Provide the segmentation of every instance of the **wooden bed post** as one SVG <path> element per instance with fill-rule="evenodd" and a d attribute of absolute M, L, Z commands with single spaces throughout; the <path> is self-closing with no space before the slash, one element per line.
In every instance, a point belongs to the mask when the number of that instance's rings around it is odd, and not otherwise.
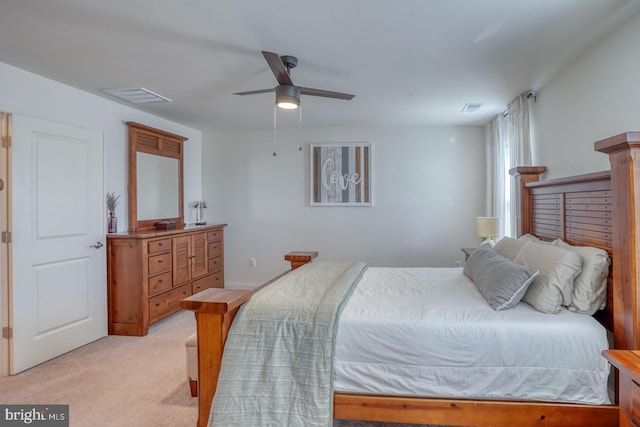
<path fill-rule="evenodd" d="M 223 350 L 229 328 L 240 305 L 251 298 L 252 292 L 248 290 L 210 288 L 181 301 L 181 308 L 195 312 L 197 327 L 198 368 L 198 426 L 203 427 L 207 425 L 212 399 L 216 390 Z"/>
<path fill-rule="evenodd" d="M 310 262 L 319 255 L 317 251 L 294 251 L 285 255 L 284 259 L 290 262 L 291 266 L 291 270 L 294 270 Z"/>
<path fill-rule="evenodd" d="M 613 261 L 614 332 L 616 349 L 640 349 L 640 336 L 638 286 L 640 282 L 640 272 L 638 265 L 640 254 L 640 219 L 640 172 L 638 168 L 640 164 L 640 132 L 626 132 L 594 143 L 596 150 L 608 154 L 611 166 L 612 199 L 614 208 L 613 225 L 613 251 L 617 257 Z"/>
<path fill-rule="evenodd" d="M 531 203 L 530 192 L 526 185 L 531 182 L 535 182 L 539 180 L 541 174 L 546 173 L 546 167 L 542 166 L 521 166 L 509 170 L 509 174 L 515 177 L 516 183 L 516 187 L 520 196 L 516 201 L 517 204 L 516 209 L 517 214 L 516 221 L 516 235 L 519 236 L 532 232 L 531 216 L 527 215 L 523 217 L 520 213 L 523 212 L 529 212 Z"/>
<path fill-rule="evenodd" d="M 229 328 L 240 306 L 251 298 L 254 293 L 288 273 L 288 271 L 252 290 L 209 288 L 181 301 L 181 309 L 195 311 L 197 327 L 198 369 L 198 427 L 207 427 L 213 397 L 217 387 L 217 382 L 220 370 L 223 350 Z M 312 261 L 319 254 L 315 252 L 302 252 L 298 251 L 289 253 L 285 257 L 291 264 L 291 270 Z"/>

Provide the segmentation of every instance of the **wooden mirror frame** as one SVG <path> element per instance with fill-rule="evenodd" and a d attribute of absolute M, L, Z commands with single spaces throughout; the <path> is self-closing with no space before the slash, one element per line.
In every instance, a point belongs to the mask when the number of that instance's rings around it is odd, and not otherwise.
<path fill-rule="evenodd" d="M 165 221 L 175 223 L 177 228 L 184 228 L 184 195 L 183 172 L 183 144 L 187 138 L 134 122 L 127 122 L 129 145 L 129 175 L 128 198 L 129 204 L 128 232 L 133 233 L 155 229 L 158 222 Z M 140 152 L 178 159 L 178 196 L 179 216 L 174 218 L 159 218 L 138 220 L 137 175 L 137 152 Z"/>

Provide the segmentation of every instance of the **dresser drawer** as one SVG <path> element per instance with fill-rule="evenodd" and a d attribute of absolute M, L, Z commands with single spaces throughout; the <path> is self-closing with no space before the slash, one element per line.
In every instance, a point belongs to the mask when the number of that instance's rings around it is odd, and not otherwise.
<path fill-rule="evenodd" d="M 148 278 L 148 290 L 149 296 L 152 296 L 167 290 L 172 287 L 172 276 L 171 272 L 167 272 L 162 274 L 154 276 Z"/>
<path fill-rule="evenodd" d="M 180 302 L 191 295 L 191 285 L 188 284 L 169 291 L 149 299 L 149 321 L 153 323 L 166 317 L 180 310 Z"/>
<path fill-rule="evenodd" d="M 216 256 L 218 257 L 210 258 L 208 261 L 208 272 L 210 273 L 214 273 L 219 271 L 222 270 L 223 266 L 223 260 L 222 256 Z"/>
<path fill-rule="evenodd" d="M 171 254 L 169 253 L 164 254 L 149 256 L 148 261 L 148 271 L 150 275 L 161 273 L 167 271 L 171 271 Z"/>
<path fill-rule="evenodd" d="M 211 242 L 209 243 L 208 244 L 208 257 L 216 257 L 221 255 L 222 253 L 222 242 Z"/>
<path fill-rule="evenodd" d="M 148 253 L 150 254 L 154 254 L 158 253 L 165 252 L 171 249 L 171 239 L 164 239 L 160 240 L 148 241 Z"/>
<path fill-rule="evenodd" d="M 222 272 L 215 273 L 217 274 L 212 274 L 192 282 L 192 293 L 195 294 L 203 290 L 210 288 L 223 288 L 223 276 Z"/>
<path fill-rule="evenodd" d="M 222 240 L 222 237 L 223 233 L 222 229 L 216 229 L 218 230 L 211 231 L 207 233 L 207 240 L 210 242 L 218 241 Z"/>

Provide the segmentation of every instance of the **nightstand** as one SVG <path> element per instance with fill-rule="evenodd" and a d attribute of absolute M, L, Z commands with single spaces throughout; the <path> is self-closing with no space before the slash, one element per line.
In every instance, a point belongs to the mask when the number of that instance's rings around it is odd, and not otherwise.
<path fill-rule="evenodd" d="M 471 255 L 476 249 L 477 248 L 463 248 L 461 249 L 465 256 L 465 261 L 467 261 Z"/>
<path fill-rule="evenodd" d="M 612 365 L 618 369 L 619 375 L 619 426 L 640 426 L 640 406 L 636 404 L 640 398 L 640 351 L 626 350 L 604 350 L 603 355 Z"/>

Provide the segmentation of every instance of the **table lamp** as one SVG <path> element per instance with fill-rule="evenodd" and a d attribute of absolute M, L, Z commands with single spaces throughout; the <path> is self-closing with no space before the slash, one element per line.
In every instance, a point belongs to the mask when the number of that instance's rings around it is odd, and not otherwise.
<path fill-rule="evenodd" d="M 499 217 L 476 217 L 476 235 L 481 238 L 483 243 L 488 240 L 492 241 L 498 236 L 499 232 Z"/>

